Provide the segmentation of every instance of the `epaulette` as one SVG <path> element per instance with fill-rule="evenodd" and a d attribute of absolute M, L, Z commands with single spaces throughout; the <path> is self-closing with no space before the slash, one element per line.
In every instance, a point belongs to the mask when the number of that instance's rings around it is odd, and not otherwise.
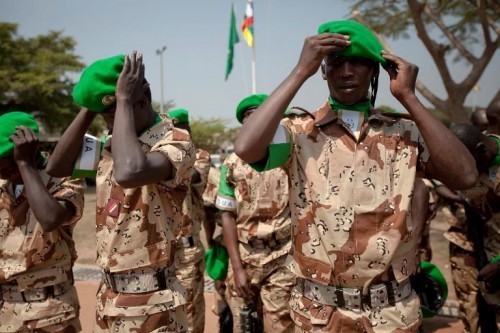
<path fill-rule="evenodd" d="M 297 116 L 299 117 L 309 115 L 314 121 L 316 118 L 312 113 L 305 109 L 301 107 L 296 106 L 292 106 L 286 111 L 284 117 L 288 117 Z"/>

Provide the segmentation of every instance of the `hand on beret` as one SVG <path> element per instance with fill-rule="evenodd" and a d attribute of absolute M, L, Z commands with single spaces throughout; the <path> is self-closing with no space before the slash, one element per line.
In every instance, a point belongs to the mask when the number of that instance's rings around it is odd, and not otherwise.
<path fill-rule="evenodd" d="M 14 145 L 13 157 L 17 164 L 26 163 L 32 166 L 36 166 L 36 158 L 38 151 L 38 139 L 36 133 L 31 129 L 25 126 L 19 126 L 12 136 L 10 138 Z"/>
<path fill-rule="evenodd" d="M 129 99 L 134 103 L 142 98 L 149 84 L 144 82 L 144 76 L 145 68 L 143 62 L 143 55 L 134 50 L 130 55 L 126 55 L 124 65 L 116 85 L 116 99 Z"/>

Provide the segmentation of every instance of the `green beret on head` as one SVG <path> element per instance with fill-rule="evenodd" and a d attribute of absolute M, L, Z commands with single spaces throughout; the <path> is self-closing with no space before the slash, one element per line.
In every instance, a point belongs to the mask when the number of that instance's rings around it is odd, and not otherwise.
<path fill-rule="evenodd" d="M 7 113 L 0 116 L 0 158 L 10 157 L 13 153 L 14 147 L 14 143 L 10 140 L 10 136 L 12 136 L 16 131 L 16 126 L 25 126 L 33 130 L 37 135 L 39 131 L 39 127 L 36 121 L 32 115 L 24 112 L 18 111 L 14 111 Z"/>
<path fill-rule="evenodd" d="M 123 68 L 125 56 L 122 55 L 99 60 L 93 63 L 84 70 L 79 81 L 74 88 L 73 93 L 73 100 L 80 106 L 85 107 L 94 112 L 101 112 L 115 103 L 116 99 L 115 97 L 116 85 L 119 76 Z"/>
<path fill-rule="evenodd" d="M 268 96 L 269 95 L 263 94 L 254 94 L 245 98 L 238 104 L 236 112 L 236 116 L 237 120 L 241 123 L 243 123 L 244 114 L 247 110 L 247 109 L 260 106 Z"/>
<path fill-rule="evenodd" d="M 333 21 L 322 24 L 318 29 L 318 34 L 327 33 L 336 33 L 350 36 L 350 41 L 351 43 L 343 52 L 334 53 L 342 57 L 355 57 L 371 59 L 383 65 L 388 61 L 380 55 L 383 47 L 372 31 L 360 23 L 350 20 L 345 20 L 343 21 Z"/>
<path fill-rule="evenodd" d="M 183 109 L 176 109 L 168 112 L 168 116 L 173 120 L 171 121 L 175 124 L 178 124 L 189 123 L 189 114 L 187 110 Z"/>

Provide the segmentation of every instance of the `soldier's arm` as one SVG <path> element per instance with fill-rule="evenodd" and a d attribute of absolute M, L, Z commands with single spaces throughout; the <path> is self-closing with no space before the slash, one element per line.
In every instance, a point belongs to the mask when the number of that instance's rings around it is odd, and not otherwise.
<path fill-rule="evenodd" d="M 18 166 L 25 188 L 26 195 L 30 208 L 43 229 L 48 232 L 56 229 L 74 213 L 74 208 L 71 203 L 64 201 L 59 201 L 51 195 L 42 180 L 39 171 L 36 166 L 36 157 L 38 153 L 37 141 L 35 133 L 29 128 L 21 126 L 11 138 L 15 145 L 14 150 L 14 158 Z"/>
<path fill-rule="evenodd" d="M 388 60 L 396 64 L 396 68 L 390 67 L 385 68 L 389 75 L 391 92 L 408 111 L 419 129 L 429 151 L 430 159 L 427 164 L 426 171 L 427 178 L 432 179 L 436 179 L 442 182 L 450 188 L 457 190 L 471 188 L 476 182 L 478 177 L 478 173 L 474 159 L 468 150 L 450 130 L 425 108 L 418 98 L 415 93 L 415 85 L 418 72 L 418 67 L 401 58 L 394 55 L 383 52 L 382 56 Z"/>
<path fill-rule="evenodd" d="M 209 247 L 212 247 L 214 242 L 213 239 L 214 231 L 215 233 L 216 224 L 215 220 L 218 209 L 212 206 L 205 206 L 204 208 L 205 214 L 205 218 L 203 221 L 207 243 Z"/>
<path fill-rule="evenodd" d="M 411 203 L 412 211 L 413 232 L 414 232 L 416 239 L 416 245 L 420 244 L 422 236 L 424 235 L 425 226 L 426 226 L 428 207 L 430 194 L 428 189 L 425 184 L 421 178 L 416 178 L 415 180 L 413 194 Z"/>
<path fill-rule="evenodd" d="M 222 222 L 224 242 L 228 252 L 234 274 L 234 280 L 235 290 L 239 297 L 249 298 L 252 294 L 249 284 L 249 278 L 242 264 L 238 246 L 238 239 L 236 225 L 236 221 L 234 213 L 225 210 L 222 214 Z"/>
<path fill-rule="evenodd" d="M 240 158 L 248 163 L 254 163 L 262 160 L 266 157 L 268 145 L 272 140 L 285 111 L 300 88 L 306 80 L 317 72 L 324 57 L 331 52 L 341 51 L 350 44 L 348 36 L 327 33 L 308 37 L 305 41 L 298 63 L 285 80 L 281 83 L 255 112 L 252 116 L 251 121 L 246 121 L 239 133 L 234 146 L 234 151 Z"/>
<path fill-rule="evenodd" d="M 48 174 L 54 177 L 64 177 L 71 176 L 74 169 L 76 160 L 81 152 L 83 145 L 83 139 L 96 114 L 85 108 L 83 108 L 63 134 L 60 139 L 50 157 L 46 169 Z"/>

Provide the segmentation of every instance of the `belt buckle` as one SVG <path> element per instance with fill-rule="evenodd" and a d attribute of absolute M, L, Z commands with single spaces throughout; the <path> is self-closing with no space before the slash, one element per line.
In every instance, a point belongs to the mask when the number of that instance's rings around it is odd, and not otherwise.
<path fill-rule="evenodd" d="M 362 298 L 361 288 L 351 288 L 343 287 L 341 288 L 345 305 L 345 308 L 353 310 L 361 310 Z"/>
<path fill-rule="evenodd" d="M 374 285 L 370 287 L 369 291 L 369 295 L 370 305 L 373 308 L 377 308 L 385 306 L 389 305 L 388 304 L 388 288 L 386 284 L 382 283 L 380 284 Z"/>
<path fill-rule="evenodd" d="M 22 300 L 26 303 L 31 302 L 40 302 L 46 300 L 49 296 L 51 292 L 52 288 L 50 288 L 51 286 L 48 287 L 46 287 L 38 288 L 42 290 L 41 291 L 42 296 L 40 297 L 33 297 L 28 295 L 38 294 L 37 293 L 37 292 L 33 290 L 34 291 L 30 291 L 24 292 L 25 291 L 20 291 Z"/>

